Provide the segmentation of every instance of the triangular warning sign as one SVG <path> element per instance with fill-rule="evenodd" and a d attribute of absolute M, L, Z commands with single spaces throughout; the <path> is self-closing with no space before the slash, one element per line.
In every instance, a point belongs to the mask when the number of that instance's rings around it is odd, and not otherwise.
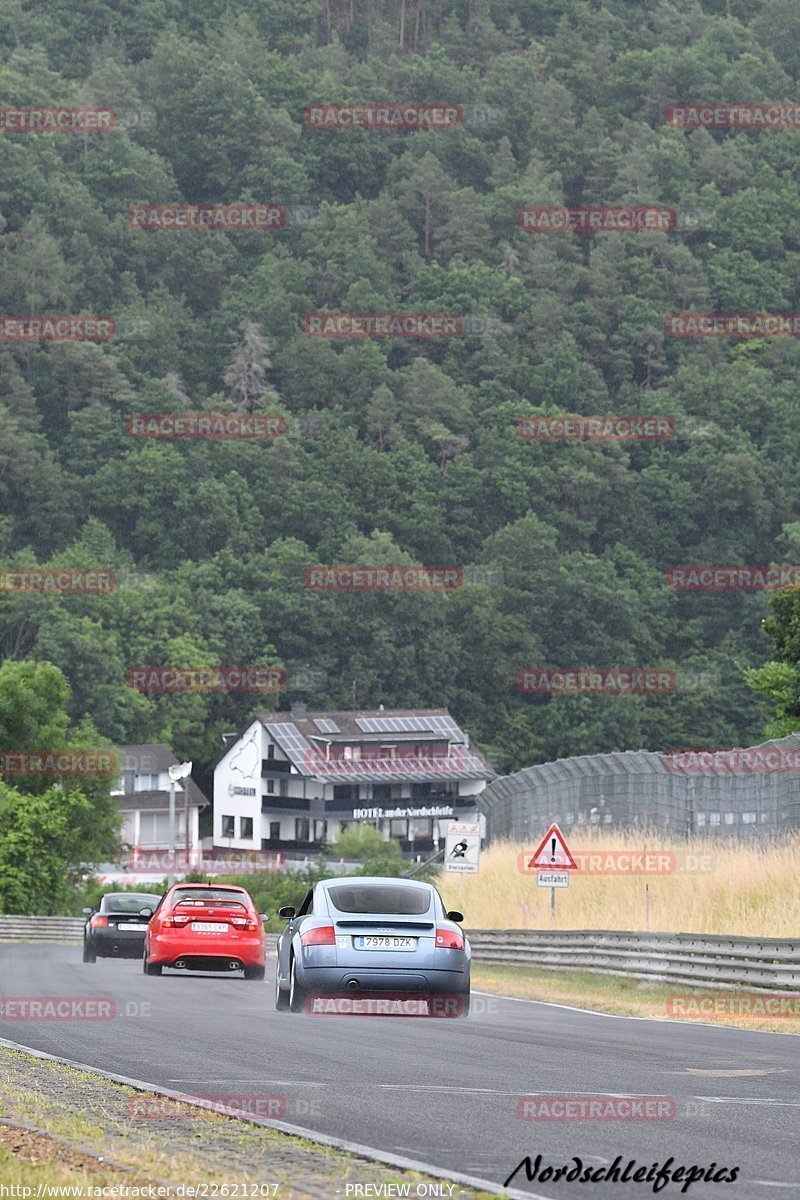
<path fill-rule="evenodd" d="M 528 863 L 528 869 L 548 869 L 575 870 L 579 869 L 566 843 L 564 836 L 556 823 L 552 824 L 535 853 Z"/>

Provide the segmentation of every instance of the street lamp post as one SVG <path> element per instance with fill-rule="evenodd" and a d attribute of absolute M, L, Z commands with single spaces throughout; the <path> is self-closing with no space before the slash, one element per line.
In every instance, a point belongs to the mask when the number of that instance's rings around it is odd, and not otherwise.
<path fill-rule="evenodd" d="M 169 829 L 169 858 L 170 870 L 168 874 L 168 887 L 175 883 L 175 871 L 176 813 L 175 808 L 176 786 L 178 781 L 187 779 L 192 769 L 192 761 L 180 764 L 176 764 L 167 768 L 170 780 Z"/>

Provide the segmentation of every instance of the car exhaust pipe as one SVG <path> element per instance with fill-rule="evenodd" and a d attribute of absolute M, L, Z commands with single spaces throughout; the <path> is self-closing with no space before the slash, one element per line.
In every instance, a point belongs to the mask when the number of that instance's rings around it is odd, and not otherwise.
<path fill-rule="evenodd" d="M 351 979 L 348 983 L 348 987 L 350 991 L 355 991 L 359 990 L 359 984 L 357 980 Z"/>
<path fill-rule="evenodd" d="M 236 970 L 240 969 L 240 965 L 236 960 L 231 960 L 228 965 L 230 970 Z"/>
<path fill-rule="evenodd" d="M 183 969 L 187 966 L 185 960 L 179 959 L 174 964 L 174 969 Z"/>

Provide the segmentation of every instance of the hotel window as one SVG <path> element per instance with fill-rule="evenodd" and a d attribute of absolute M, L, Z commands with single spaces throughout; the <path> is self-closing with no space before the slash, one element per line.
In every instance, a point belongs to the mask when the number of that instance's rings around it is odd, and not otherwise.
<path fill-rule="evenodd" d="M 709 815 L 709 826 L 719 826 L 720 822 L 721 814 L 718 812 L 711 812 Z"/>
<path fill-rule="evenodd" d="M 253 840 L 253 817 L 240 817 L 240 838 L 243 840 Z"/>
<path fill-rule="evenodd" d="M 429 818 L 412 818 L 410 821 L 410 834 L 415 839 L 428 839 L 432 838 L 432 820 Z"/>
<path fill-rule="evenodd" d="M 274 822 L 270 822 L 269 826 L 270 834 L 270 840 L 277 841 L 275 840 L 280 840 L 280 821 L 276 821 Z"/>
<path fill-rule="evenodd" d="M 408 829 L 408 822 L 403 819 L 392 819 L 390 823 L 390 835 L 396 838 L 407 839 Z"/>
<path fill-rule="evenodd" d="M 735 813 L 731 812 L 725 812 L 725 825 L 731 825 L 735 823 Z"/>
<path fill-rule="evenodd" d="M 269 743 L 267 747 L 267 759 L 275 759 L 275 746 L 273 743 Z"/>
<path fill-rule="evenodd" d="M 696 825 L 699 827 L 704 827 L 706 823 L 706 812 L 697 812 L 695 817 L 696 821 Z"/>
<path fill-rule="evenodd" d="M 235 819 L 233 815 L 222 815 L 221 822 L 222 836 L 231 838 L 235 836 Z"/>
<path fill-rule="evenodd" d="M 270 795 L 275 795 L 275 779 L 268 779 L 266 782 L 266 793 Z"/>
<path fill-rule="evenodd" d="M 295 818 L 295 841 L 309 841 L 310 837 L 309 818 Z"/>
<path fill-rule="evenodd" d="M 742 812 L 742 823 L 750 824 L 751 823 L 756 823 L 757 819 L 757 813 L 752 811 L 748 812 Z"/>

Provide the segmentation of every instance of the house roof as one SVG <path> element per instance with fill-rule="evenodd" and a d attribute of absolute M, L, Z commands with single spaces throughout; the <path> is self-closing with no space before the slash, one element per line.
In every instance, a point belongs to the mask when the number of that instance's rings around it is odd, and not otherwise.
<path fill-rule="evenodd" d="M 445 707 L 432 709 L 306 711 L 303 717 L 287 712 L 257 712 L 254 716 L 267 730 L 301 775 L 343 783 L 354 783 L 368 779 L 384 782 L 434 782 L 459 779 L 494 779 L 496 774 L 478 751 L 470 747 L 468 734 L 457 724 Z M 323 761 L 321 755 L 327 745 L 344 744 L 368 745 L 437 744 L 456 748 L 451 758 L 421 756 L 416 761 L 352 760 Z M 220 762 L 238 743 L 230 741 L 216 761 Z"/>
<path fill-rule="evenodd" d="M 123 756 L 125 770 L 138 770 L 146 773 L 151 772 L 165 771 L 170 766 L 175 765 L 179 762 L 169 745 L 161 744 L 119 745 L 116 750 Z"/>
<path fill-rule="evenodd" d="M 129 812 L 137 810 L 148 811 L 168 811 L 170 802 L 170 792 L 153 790 L 129 793 L 116 797 L 119 812 Z M 190 778 L 189 783 L 189 808 L 203 808 L 207 806 L 208 802 L 204 794 Z M 176 811 L 179 815 L 183 811 L 184 801 L 182 783 L 176 790 Z"/>
<path fill-rule="evenodd" d="M 462 742 L 468 741 L 468 736 L 455 722 L 446 707 L 414 710 L 405 709 L 397 710 L 310 711 L 302 718 L 293 716 L 291 712 L 259 712 L 254 715 L 266 726 L 274 724 L 291 724 L 306 737 L 335 741 L 398 740 L 409 740 L 415 732 L 424 733 L 428 739 L 436 736 L 437 731 L 430 722 L 430 718 L 440 718 L 446 721 Z M 363 728 L 358 722 L 383 722 L 398 721 L 406 723 L 418 722 L 416 728 L 385 730 L 381 732 L 376 729 Z M 336 730 L 322 731 L 316 723 L 320 722 L 331 722 L 337 726 Z M 443 740 L 447 740 L 447 734 L 442 728 L 438 735 Z"/>
<path fill-rule="evenodd" d="M 150 774 L 164 772 L 179 762 L 173 751 L 166 743 L 153 744 L 121 745 L 115 747 L 122 759 L 122 772 L 133 770 L 138 773 Z M 153 803 L 148 803 L 147 807 L 150 811 L 157 810 L 163 807 L 154 799 L 158 797 L 166 797 L 166 808 L 169 804 L 169 790 L 164 791 L 147 791 L 128 793 L 117 797 L 119 811 L 129 811 L 145 807 L 141 802 L 143 797 L 153 797 Z M 190 776 L 188 784 L 189 802 L 191 807 L 203 808 L 208 806 L 209 800 Z M 176 792 L 176 803 L 180 805 L 183 801 L 183 783 L 179 780 Z"/>

